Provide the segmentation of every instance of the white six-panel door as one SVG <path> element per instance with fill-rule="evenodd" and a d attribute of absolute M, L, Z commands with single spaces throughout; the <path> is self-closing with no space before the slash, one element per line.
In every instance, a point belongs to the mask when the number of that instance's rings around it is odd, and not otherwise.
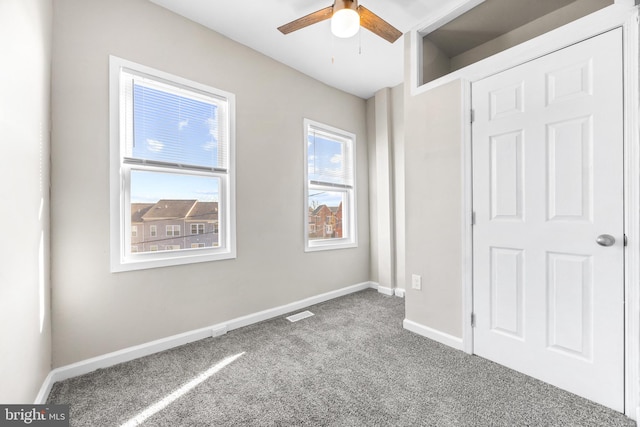
<path fill-rule="evenodd" d="M 474 258 L 474 353 L 615 409 L 623 412 L 624 393 L 623 180 L 623 138 L 622 31 L 617 29 L 474 83 L 472 87 L 472 101 L 475 117 L 472 129 L 473 159 L 473 202 L 476 221 L 473 234 Z M 602 235 L 611 235 L 616 242 L 607 241 Z"/>

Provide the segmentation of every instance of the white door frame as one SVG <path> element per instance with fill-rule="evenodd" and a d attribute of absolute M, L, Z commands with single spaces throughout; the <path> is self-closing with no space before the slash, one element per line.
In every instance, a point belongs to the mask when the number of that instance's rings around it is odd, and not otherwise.
<path fill-rule="evenodd" d="M 417 91 L 422 92 L 456 79 L 462 79 L 462 95 L 463 117 L 462 130 L 463 140 L 461 157 L 463 174 L 462 181 L 463 191 L 462 210 L 463 226 L 462 249 L 463 279 L 462 283 L 463 309 L 463 348 L 468 354 L 473 354 L 473 331 L 471 323 L 473 304 L 472 185 L 471 130 L 471 83 L 480 79 L 555 51 L 618 27 L 623 27 L 624 138 L 625 231 L 628 241 L 624 256 L 625 271 L 625 415 L 635 420 L 640 420 L 640 150 L 639 146 L 640 110 L 640 92 L 638 78 L 640 70 L 638 59 L 640 49 L 638 24 L 639 20 L 638 10 L 633 0 L 619 0 L 613 5 L 579 20 L 479 62 L 428 84 Z"/>

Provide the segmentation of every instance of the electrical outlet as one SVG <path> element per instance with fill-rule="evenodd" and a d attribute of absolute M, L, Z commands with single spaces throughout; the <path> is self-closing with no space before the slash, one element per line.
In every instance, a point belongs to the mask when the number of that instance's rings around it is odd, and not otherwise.
<path fill-rule="evenodd" d="M 419 275 L 413 274 L 412 277 L 412 289 L 421 290 L 421 276 Z"/>

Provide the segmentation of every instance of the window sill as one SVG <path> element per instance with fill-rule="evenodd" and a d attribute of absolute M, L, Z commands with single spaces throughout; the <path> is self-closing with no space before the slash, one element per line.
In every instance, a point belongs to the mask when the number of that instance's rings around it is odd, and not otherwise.
<path fill-rule="evenodd" d="M 343 240 L 331 241 L 311 241 L 306 243 L 305 252 L 312 252 L 330 250 L 344 249 L 353 248 L 357 248 L 358 246 L 357 242 L 341 239 Z"/>
<path fill-rule="evenodd" d="M 138 253 L 125 260 L 113 260 L 111 267 L 111 272 L 115 273 L 165 267 L 198 263 L 216 261 L 235 259 L 236 255 L 235 251 L 224 251 L 208 252 L 200 254 L 173 252 L 170 251 L 165 253 Z"/>

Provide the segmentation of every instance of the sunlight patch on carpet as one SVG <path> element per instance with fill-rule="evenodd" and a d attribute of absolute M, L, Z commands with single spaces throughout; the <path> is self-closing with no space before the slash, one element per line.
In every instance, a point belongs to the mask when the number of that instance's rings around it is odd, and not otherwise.
<path fill-rule="evenodd" d="M 120 426 L 123 427 L 134 427 L 143 423 L 149 418 L 161 411 L 169 405 L 230 364 L 245 354 L 245 352 L 243 352 L 233 356 L 227 357 L 217 364 L 200 374 L 192 380 L 185 384 L 181 387 L 161 400 L 152 405 Z"/>

